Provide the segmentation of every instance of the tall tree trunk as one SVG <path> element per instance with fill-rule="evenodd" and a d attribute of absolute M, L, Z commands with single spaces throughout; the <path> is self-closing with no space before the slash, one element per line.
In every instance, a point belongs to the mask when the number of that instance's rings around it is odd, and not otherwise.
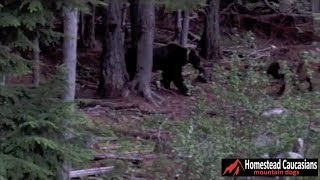
<path fill-rule="evenodd" d="M 36 87 L 39 86 L 40 80 L 40 55 L 39 38 L 39 34 L 37 33 L 34 38 L 34 42 L 33 59 L 35 60 L 35 64 L 33 70 L 33 83 Z"/>
<path fill-rule="evenodd" d="M 292 2 L 292 0 L 279 0 L 279 8 L 280 12 L 284 13 L 288 13 L 292 12 L 292 6 L 291 8 Z"/>
<path fill-rule="evenodd" d="M 219 23 L 220 19 L 219 14 L 220 0 L 207 0 L 206 15 L 205 26 L 204 31 L 202 35 L 201 40 L 199 45 L 201 49 L 200 54 L 200 55 L 209 60 L 217 59 L 221 58 L 220 39 L 220 27 Z"/>
<path fill-rule="evenodd" d="M 125 41 L 125 39 L 127 30 L 126 23 L 127 17 L 127 13 L 129 5 L 127 2 L 124 2 L 121 10 L 121 25 L 123 36 L 122 34 L 123 40 L 124 43 Z"/>
<path fill-rule="evenodd" d="M 312 0 L 312 4 L 313 20 L 313 27 L 316 34 L 319 34 L 320 32 L 320 0 Z"/>
<path fill-rule="evenodd" d="M 4 75 L 0 74 L 0 86 L 5 86 L 6 82 L 6 75 L 2 74 Z"/>
<path fill-rule="evenodd" d="M 96 11 L 96 7 L 95 5 L 91 5 L 92 11 L 91 9 L 91 14 L 92 15 L 88 16 L 88 44 L 89 48 L 94 48 L 96 47 L 95 30 L 96 29 L 95 22 Z"/>
<path fill-rule="evenodd" d="M 153 58 L 153 43 L 154 39 L 155 19 L 155 12 L 154 0 L 149 0 L 148 2 L 144 2 L 141 0 L 139 0 L 138 12 L 139 32 L 140 36 L 137 43 L 137 74 L 135 78 L 138 80 L 138 89 L 142 95 L 148 99 L 152 99 L 150 84 L 152 72 Z"/>
<path fill-rule="evenodd" d="M 76 74 L 77 52 L 77 46 L 78 24 L 78 10 L 75 8 L 64 7 L 63 10 L 63 25 L 64 29 L 63 52 L 63 60 L 66 67 L 66 79 L 67 85 L 65 94 L 64 99 L 64 101 L 69 102 L 74 102 L 75 98 L 76 80 Z M 69 180 L 69 172 L 71 168 L 70 164 L 68 162 L 64 162 L 59 172 L 58 173 L 57 179 L 60 180 Z M 73 109 L 73 105 L 71 108 Z"/>
<path fill-rule="evenodd" d="M 137 32 L 135 32 L 137 36 L 135 37 L 138 42 L 133 44 L 136 45 L 137 61 L 137 72 L 132 82 L 132 89 L 135 89 L 137 86 L 138 93 L 142 95 L 147 100 L 157 105 L 158 103 L 154 101 L 154 97 L 161 99 L 154 94 L 151 90 L 150 84 L 152 72 L 153 58 L 153 44 L 154 40 L 155 18 L 155 4 L 154 0 L 147 0 L 149 1 L 142 0 L 138 0 L 134 2 L 136 3 L 138 2 L 136 11 L 137 15 L 130 18 L 137 18 L 133 19 L 133 23 L 138 22 L 138 24 L 132 24 L 133 26 L 136 25 L 138 26 L 132 28 L 136 28 Z"/>
<path fill-rule="evenodd" d="M 138 7 L 139 3 L 138 0 L 129 0 L 130 4 L 130 14 L 131 32 L 131 42 L 132 48 L 134 48 L 136 52 L 137 47 L 138 37 L 139 37 L 138 16 Z"/>
<path fill-rule="evenodd" d="M 100 87 L 103 88 L 101 95 L 108 97 L 119 97 L 122 95 L 122 91 L 128 79 L 128 76 L 126 70 L 124 55 L 124 41 L 122 29 L 122 10 L 123 0 L 110 0 L 104 17 L 105 29 L 105 35 L 103 43 L 103 52 L 101 68 L 101 73 L 102 79 L 101 77 Z"/>
<path fill-rule="evenodd" d="M 85 34 L 86 28 L 86 17 L 85 19 L 86 14 L 83 13 L 85 12 L 81 12 L 79 13 L 80 15 L 80 29 L 79 27 L 80 31 L 80 46 L 83 47 L 87 47 Z"/>
<path fill-rule="evenodd" d="M 86 48 L 95 48 L 96 44 L 95 33 L 96 28 L 95 26 L 96 6 L 92 4 L 91 5 L 91 14 L 85 14 L 84 12 L 80 12 L 80 25 L 79 29 L 80 33 L 80 46 Z"/>
<path fill-rule="evenodd" d="M 184 10 L 182 14 L 183 15 L 182 26 L 181 36 L 180 43 L 183 47 L 186 47 L 188 42 L 189 26 L 189 12 L 186 10 Z"/>
<path fill-rule="evenodd" d="M 177 10 L 176 15 L 176 27 L 175 38 L 180 44 L 182 29 L 182 12 L 179 8 L 179 10 Z"/>
<path fill-rule="evenodd" d="M 76 78 L 76 74 L 77 52 L 77 43 L 78 21 L 78 13 L 77 9 L 65 8 L 63 10 L 64 27 L 64 31 L 63 52 L 63 60 L 65 64 L 67 71 L 67 91 L 64 99 L 67 101 L 73 102 L 75 98 Z"/>
<path fill-rule="evenodd" d="M 312 12 L 315 13 L 320 13 L 320 0 L 312 0 Z"/>

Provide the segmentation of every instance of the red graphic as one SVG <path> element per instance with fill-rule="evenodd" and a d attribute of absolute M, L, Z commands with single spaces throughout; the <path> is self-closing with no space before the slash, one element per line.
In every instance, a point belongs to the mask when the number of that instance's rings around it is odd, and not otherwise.
<path fill-rule="evenodd" d="M 239 174 L 239 169 L 240 171 L 239 167 L 241 166 L 244 172 L 245 170 L 242 164 L 238 158 L 236 161 L 226 168 L 223 174 L 224 175 L 228 172 L 229 174 L 233 172 L 232 171 L 236 170 L 235 171 L 233 175 L 234 176 Z"/>

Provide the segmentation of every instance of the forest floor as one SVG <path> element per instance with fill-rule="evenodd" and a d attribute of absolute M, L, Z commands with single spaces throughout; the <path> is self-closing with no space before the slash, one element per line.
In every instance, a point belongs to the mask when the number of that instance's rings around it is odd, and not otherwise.
<path fill-rule="evenodd" d="M 78 86 L 77 101 L 81 110 L 93 123 L 93 129 L 94 139 L 91 145 L 99 155 L 105 157 L 92 162 L 92 167 L 115 166 L 113 173 L 98 177 L 104 179 L 223 179 L 220 175 L 220 158 L 243 157 L 261 157 L 267 153 L 271 156 L 276 153 L 291 151 L 293 144 L 298 137 L 303 138 L 305 142 L 304 155 L 309 158 L 320 158 L 320 126 L 319 99 L 315 98 L 319 96 L 319 60 L 320 50 L 318 44 L 286 45 L 282 42 L 268 41 L 256 38 L 253 43 L 255 48 L 246 42 L 247 37 L 238 41 L 232 39 L 224 44 L 224 52 L 235 54 L 239 57 L 245 56 L 238 61 L 234 56 L 226 56 L 211 69 L 213 78 L 211 83 L 203 84 L 194 81 L 195 71 L 188 67 L 185 69 L 186 83 L 192 91 L 192 96 L 188 97 L 181 95 L 175 90 L 158 89 L 152 86 L 153 90 L 166 100 L 158 108 L 146 102 L 141 98 L 132 96 L 124 99 L 100 99 L 96 95 L 99 72 L 99 50 L 92 50 L 80 53 L 78 67 Z M 271 91 L 278 91 L 276 84 L 266 75 L 267 66 L 274 60 L 278 60 L 284 65 L 295 66 L 298 61 L 309 60 L 308 72 L 312 74 L 314 87 L 313 92 L 308 92 L 304 89 L 297 94 L 289 84 L 284 95 L 280 97 L 273 97 Z M 277 117 L 264 117 L 262 112 L 280 107 L 288 111 L 289 115 L 281 115 Z M 306 59 L 299 58 L 300 52 L 308 52 Z M 237 78 L 236 74 L 246 75 L 246 79 Z M 248 64 L 250 68 L 241 68 Z M 276 46 L 275 50 L 271 45 Z"/>
<path fill-rule="evenodd" d="M 308 158 L 320 158 L 320 93 L 320 68 L 319 63 L 320 51 L 318 43 L 291 45 L 279 40 L 272 40 L 260 39 L 248 33 L 240 33 L 223 42 L 224 58 L 206 67 L 212 76 L 210 83 L 205 84 L 194 81 L 197 72 L 187 65 L 184 72 L 185 82 L 191 90 L 192 96 L 183 96 L 176 90 L 159 89 L 152 85 L 152 90 L 165 99 L 159 108 L 145 102 L 143 98 L 132 96 L 120 99 L 101 99 L 96 95 L 99 78 L 99 69 L 101 49 L 79 49 L 77 72 L 77 103 L 80 109 L 92 124 L 88 145 L 96 151 L 97 155 L 96 159 L 90 164 L 90 168 L 110 166 L 116 167 L 111 173 L 94 177 L 98 179 L 170 179 L 221 179 L 221 159 L 237 157 L 244 158 L 258 158 L 266 154 L 272 155 L 279 152 L 291 151 L 293 144 L 297 138 L 304 138 L 304 156 Z M 284 95 L 280 97 L 273 97 L 273 91 L 278 91 L 277 83 L 266 75 L 266 70 L 269 64 L 277 59 L 285 67 L 292 68 L 302 61 L 308 61 L 308 72 L 312 78 L 313 92 L 308 92 L 301 83 L 302 91 L 295 91 L 289 81 Z M 56 53 L 44 56 L 42 71 L 43 79 L 48 78 L 54 71 L 54 65 L 61 64 L 62 54 L 58 49 Z M 264 112 L 276 108 L 286 109 L 286 114 L 273 117 L 262 116 Z M 15 77 L 14 82 L 30 81 L 32 77 L 25 77 L 20 79 Z M 301 57 L 301 52 L 307 52 L 306 56 Z"/>

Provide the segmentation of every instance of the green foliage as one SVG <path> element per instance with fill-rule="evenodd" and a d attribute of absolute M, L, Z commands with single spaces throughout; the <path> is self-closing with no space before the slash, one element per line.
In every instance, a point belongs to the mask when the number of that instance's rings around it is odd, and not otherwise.
<path fill-rule="evenodd" d="M 77 8 L 83 11 L 89 11 L 88 3 L 99 5 L 105 4 L 99 0 L 72 0 L 66 1 L 60 0 L 56 1 L 52 0 L 30 0 L 22 1 L 15 0 L 11 1 L 6 1 L 1 4 L 0 13 L 0 37 L 7 37 L 0 40 L 0 44 L 8 46 L 11 48 L 22 48 L 22 50 L 28 50 L 28 48 L 33 49 L 32 42 L 36 34 L 40 36 L 41 43 L 48 44 L 56 42 L 60 38 L 62 37 L 61 34 L 54 31 L 55 20 L 57 13 L 61 13 L 61 10 L 64 6 Z"/>
<path fill-rule="evenodd" d="M 17 47 L 21 48 L 26 49 L 27 47 L 32 48 L 32 39 L 34 34 L 41 32 L 42 29 L 53 30 L 54 12 L 56 9 L 54 1 L 33 0 L 28 0 L 26 1 L 6 1 L 2 4 L 3 8 L 0 9 L 1 19 L 0 27 L 1 31 L 0 32 L 2 36 L 7 38 L 1 39 L 1 43 L 10 47 Z"/>
<path fill-rule="evenodd" d="M 17 74 L 23 74 L 29 71 L 30 63 L 20 56 L 14 53 L 12 53 L 8 47 L 0 45 L 0 74 L 4 75 L 7 74 L 12 74 L 10 75 Z"/>
<path fill-rule="evenodd" d="M 85 148 L 85 137 L 86 133 L 84 130 L 87 124 L 86 119 L 80 113 L 76 111 L 73 104 L 63 102 L 62 98 L 65 91 L 64 71 L 59 68 L 58 73 L 47 82 L 35 88 L 8 86 L 0 86 L 0 179 L 55 179 L 56 173 L 65 161 L 75 164 L 84 162 L 90 158 L 91 152 Z M 60 13 L 61 8 L 66 5 L 79 8 L 85 7 L 89 1 L 69 1 L 65 4 L 66 1 L 42 0 L 29 0 L 23 1 L 11 0 L 1 2 L 0 11 L 0 36 L 2 37 L 0 41 L 0 76 L 26 75 L 34 65 L 21 56 L 27 51 L 34 49 L 33 41 L 36 36 L 40 36 L 40 43 L 48 45 L 62 36 L 53 30 L 56 13 Z"/>
<path fill-rule="evenodd" d="M 86 121 L 82 115 L 70 108 L 71 104 L 63 102 L 60 97 L 64 94 L 64 83 L 62 74 L 58 74 L 51 80 L 37 88 L 24 88 L 2 87 L 0 90 L 0 137 L 0 163 L 0 175 L 9 179 L 54 179 L 58 167 L 65 161 L 76 163 L 84 162 L 90 158 L 90 152 L 84 148 L 85 144 L 82 138 L 83 129 L 86 125 Z"/>
<path fill-rule="evenodd" d="M 182 124 L 176 127 L 176 138 L 173 144 L 175 153 L 177 154 L 175 170 L 176 175 L 183 179 L 219 179 L 221 171 L 220 164 L 222 158 L 260 158 L 266 153 L 271 155 L 277 152 L 286 152 L 291 151 L 294 141 L 300 137 L 304 139 L 306 148 L 304 154 L 306 158 L 319 157 L 319 144 L 320 134 L 310 130 L 310 124 L 319 123 L 319 108 L 316 108 L 319 103 L 319 92 L 299 92 L 292 89 L 280 98 L 275 98 L 268 96 L 265 92 L 265 88 L 268 84 L 270 80 L 264 72 L 260 71 L 264 64 L 251 59 L 239 59 L 237 53 L 234 56 L 230 58 L 231 70 L 227 71 L 223 68 L 215 67 L 215 82 L 213 86 L 213 91 L 216 96 L 216 100 L 214 103 L 200 102 L 192 117 L 187 124 Z M 288 114 L 277 116 L 266 117 L 262 115 L 264 112 L 274 108 L 284 108 L 288 110 Z M 259 136 L 268 136 L 275 143 L 266 144 L 262 147 L 257 146 L 256 143 Z M 214 117 L 208 116 L 208 112 L 216 114 Z M 301 54 L 301 59 L 306 58 L 305 54 Z M 286 77 L 292 76 L 287 73 Z M 244 65 L 249 66 L 244 69 Z"/>
<path fill-rule="evenodd" d="M 2 14 L 1 12 L 0 21 L 0 27 L 7 27 L 11 26 L 16 27 L 20 26 L 21 23 L 20 22 L 18 18 L 13 15 L 12 14 L 3 12 Z"/>
<path fill-rule="evenodd" d="M 176 170 L 176 176 L 182 179 L 219 179 L 221 172 L 220 173 L 221 165 L 221 159 L 231 157 L 236 149 L 231 127 L 229 123 L 220 118 L 209 118 L 205 115 L 208 109 L 200 103 L 195 114 L 186 124 L 181 124 L 176 130 L 176 137 L 174 141 L 174 153 L 176 153 L 177 157 L 176 163 L 180 164 Z"/>

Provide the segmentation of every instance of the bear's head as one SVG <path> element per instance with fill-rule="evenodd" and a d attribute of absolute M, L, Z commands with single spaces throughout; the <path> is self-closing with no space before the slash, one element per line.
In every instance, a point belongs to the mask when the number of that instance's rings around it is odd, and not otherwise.
<path fill-rule="evenodd" d="M 194 67 L 199 67 L 200 65 L 201 59 L 199 55 L 198 55 L 194 49 L 190 49 L 188 55 L 188 63 L 192 64 Z"/>
<path fill-rule="evenodd" d="M 197 78 L 198 81 L 201 82 L 206 83 L 208 82 L 208 78 L 206 77 L 206 73 L 204 68 L 203 67 L 201 62 L 203 61 L 201 57 L 197 54 L 196 50 L 192 49 L 190 49 L 188 55 L 188 63 L 190 63 L 195 69 L 199 70 L 199 74 Z"/>

